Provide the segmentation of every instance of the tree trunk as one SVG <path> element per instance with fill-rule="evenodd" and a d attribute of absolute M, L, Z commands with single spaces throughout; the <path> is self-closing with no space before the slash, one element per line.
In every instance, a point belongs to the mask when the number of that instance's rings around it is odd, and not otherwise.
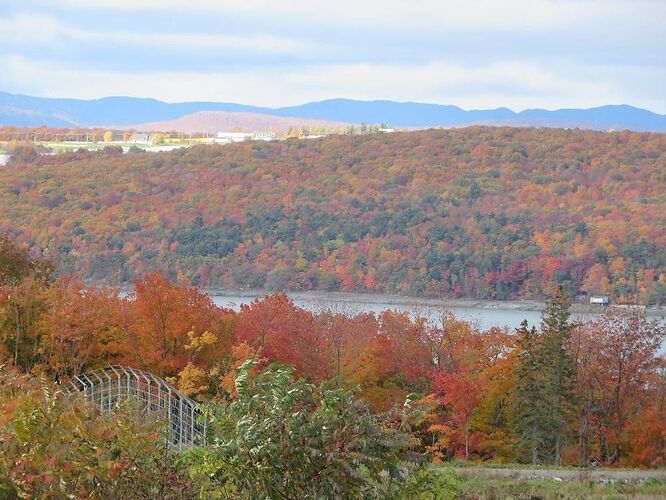
<path fill-rule="evenodd" d="M 469 418 L 467 417 L 465 421 L 465 455 L 466 459 L 469 459 Z"/>

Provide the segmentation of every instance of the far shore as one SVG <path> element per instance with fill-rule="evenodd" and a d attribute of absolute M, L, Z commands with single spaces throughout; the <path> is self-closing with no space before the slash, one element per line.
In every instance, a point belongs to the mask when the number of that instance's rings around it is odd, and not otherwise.
<path fill-rule="evenodd" d="M 234 297 L 247 299 L 258 298 L 277 293 L 286 293 L 292 300 L 325 304 L 349 305 L 360 304 L 386 306 L 387 310 L 393 307 L 404 309 L 414 308 L 447 309 L 480 309 L 510 311 L 522 311 L 541 312 L 545 307 L 545 302 L 534 300 L 497 300 L 462 298 L 430 298 L 360 292 L 344 292 L 246 289 L 232 289 L 216 287 L 204 287 L 200 290 L 211 297 Z M 619 305 L 615 304 L 604 306 L 581 303 L 572 303 L 571 312 L 578 315 L 588 315 L 600 314 L 608 307 L 618 307 L 626 309 L 638 309 L 643 310 L 647 317 L 666 320 L 666 306 Z M 128 293 L 133 289 L 126 283 L 118 286 L 121 292 Z"/>
<path fill-rule="evenodd" d="M 384 305 L 388 308 L 394 306 L 402 308 L 414 307 L 450 309 L 454 308 L 541 312 L 545 307 L 545 302 L 533 300 L 509 300 L 505 301 L 463 298 L 443 298 L 439 299 L 407 296 L 352 292 L 298 291 L 292 291 L 286 290 L 285 293 L 295 300 L 326 303 L 345 304 L 361 304 Z M 210 287 L 206 287 L 201 290 L 211 296 L 227 296 L 248 298 L 261 297 L 279 292 L 256 289 L 239 290 Z M 666 319 L 666 306 L 652 307 L 634 305 L 610 305 L 630 309 L 635 308 L 643 310 L 649 317 Z M 607 306 L 603 306 L 579 303 L 572 303 L 571 312 L 575 314 L 597 314 L 603 312 Z"/>

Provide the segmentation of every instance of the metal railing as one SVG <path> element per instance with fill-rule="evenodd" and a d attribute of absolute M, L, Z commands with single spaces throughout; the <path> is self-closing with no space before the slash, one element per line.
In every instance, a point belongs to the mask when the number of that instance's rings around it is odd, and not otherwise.
<path fill-rule="evenodd" d="M 111 411 L 121 402 L 132 399 L 139 401 L 144 407 L 146 413 L 168 421 L 167 441 L 179 449 L 192 445 L 205 443 L 206 424 L 196 403 L 162 379 L 150 373 L 124 366 L 115 365 L 76 376 L 70 382 L 72 387 L 83 394 L 88 401 L 99 406 L 101 412 Z"/>

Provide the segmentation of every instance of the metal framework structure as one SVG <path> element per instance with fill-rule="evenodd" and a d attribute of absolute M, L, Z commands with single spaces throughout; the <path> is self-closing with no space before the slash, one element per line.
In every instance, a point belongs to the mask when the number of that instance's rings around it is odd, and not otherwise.
<path fill-rule="evenodd" d="M 195 444 L 204 444 L 206 434 L 206 423 L 200 417 L 201 413 L 195 402 L 181 393 L 161 378 L 155 376 L 150 373 L 124 366 L 115 365 L 76 376 L 70 382 L 72 387 L 83 394 L 88 401 L 99 406 L 101 412 L 112 411 L 118 403 L 131 399 L 139 401 L 143 404 L 146 412 L 158 418 L 165 418 L 168 422 L 168 442 L 179 449 Z"/>

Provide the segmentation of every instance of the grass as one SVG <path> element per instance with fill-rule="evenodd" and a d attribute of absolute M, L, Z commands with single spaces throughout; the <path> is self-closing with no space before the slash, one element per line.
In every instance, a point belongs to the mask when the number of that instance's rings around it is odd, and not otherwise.
<path fill-rule="evenodd" d="M 449 467 L 461 469 L 468 468 L 510 469 L 523 470 L 555 470 L 578 471 L 640 471 L 645 469 L 626 467 L 619 468 L 607 467 L 582 468 L 574 465 L 562 465 L 558 467 L 546 464 L 543 465 L 539 464 L 535 465 L 531 464 L 511 462 L 475 462 L 457 459 L 449 461 L 441 467 Z"/>
<path fill-rule="evenodd" d="M 479 464 L 459 461 L 450 463 L 430 466 L 412 479 L 402 498 L 413 498 L 419 500 L 443 500 L 448 499 L 481 500 L 512 499 L 516 500 L 585 499 L 649 499 L 666 498 L 666 481 L 654 478 L 646 478 L 635 480 L 599 480 L 595 481 L 585 480 L 563 480 L 559 478 L 523 478 L 503 477 L 479 471 Z M 487 464 L 488 468 L 501 468 L 518 470 L 537 469 L 520 464 Z M 540 467 L 541 471 L 554 468 Z"/>
<path fill-rule="evenodd" d="M 550 479 L 516 480 L 464 477 L 455 498 L 484 500 L 507 499 L 572 499 L 582 499 L 595 498 L 599 499 L 652 498 L 666 498 L 666 484 L 656 479 L 649 479 L 636 484 L 630 483 L 616 483 L 598 484 L 593 482 L 567 481 L 560 482 Z"/>

